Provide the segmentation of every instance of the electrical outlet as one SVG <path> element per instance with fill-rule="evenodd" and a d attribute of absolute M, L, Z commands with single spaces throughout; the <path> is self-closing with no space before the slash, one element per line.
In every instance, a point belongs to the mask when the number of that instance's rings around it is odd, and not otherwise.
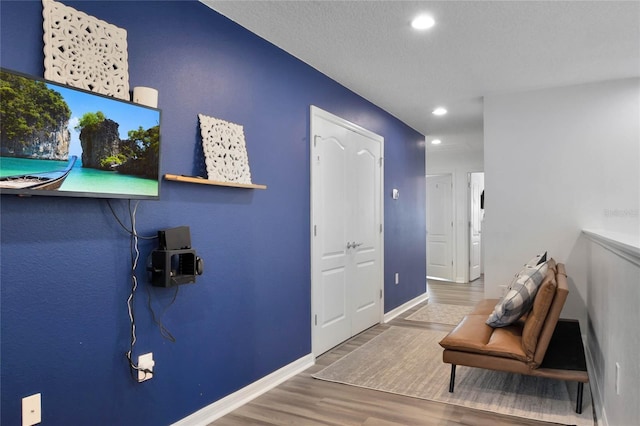
<path fill-rule="evenodd" d="M 42 394 L 39 393 L 23 398 L 22 399 L 22 426 L 30 426 L 41 423 L 42 419 L 41 408 L 41 395 Z"/>
<path fill-rule="evenodd" d="M 399 284 L 399 273 L 395 273 L 395 283 L 396 285 Z"/>
<path fill-rule="evenodd" d="M 153 368 L 155 364 L 152 353 L 148 353 L 139 356 L 138 361 L 138 368 L 141 370 L 138 370 L 138 382 L 142 382 L 153 378 Z M 149 370 L 147 371 L 140 371 L 142 370 Z"/>
<path fill-rule="evenodd" d="M 621 372 L 621 367 L 620 365 L 617 361 L 615 364 L 615 384 L 616 394 L 619 395 L 621 394 L 620 384 Z"/>

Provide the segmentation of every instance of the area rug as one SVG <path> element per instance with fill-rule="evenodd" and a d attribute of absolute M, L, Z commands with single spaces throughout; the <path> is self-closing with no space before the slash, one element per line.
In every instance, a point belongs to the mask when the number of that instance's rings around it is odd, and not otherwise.
<path fill-rule="evenodd" d="M 313 378 L 334 382 L 487 411 L 541 421 L 580 426 L 594 426 L 590 388 L 585 385 L 582 414 L 575 413 L 577 383 L 486 370 L 461 366 L 457 366 L 455 392 L 447 392 L 451 366 L 442 362 L 442 349 L 438 344 L 446 332 L 393 326 L 365 344 L 314 375 Z"/>
<path fill-rule="evenodd" d="M 452 325 L 457 325 L 463 317 L 472 311 L 473 307 L 469 306 L 429 303 L 406 318 L 406 320 L 428 322 Z"/>

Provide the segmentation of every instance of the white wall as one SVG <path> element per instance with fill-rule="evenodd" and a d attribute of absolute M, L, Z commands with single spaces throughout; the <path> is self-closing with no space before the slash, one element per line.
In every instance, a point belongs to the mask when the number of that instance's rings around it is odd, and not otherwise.
<path fill-rule="evenodd" d="M 487 96 L 484 103 L 485 129 L 484 152 L 485 176 L 485 294 L 494 297 L 499 296 L 498 285 L 507 283 L 520 266 L 536 253 L 547 249 L 556 260 L 566 263 L 573 291 L 568 302 L 574 314 L 584 313 L 586 293 L 586 277 L 575 276 L 578 268 L 572 268 L 571 255 L 583 228 L 600 228 L 638 233 L 640 229 L 638 213 L 640 198 L 640 120 L 640 79 L 635 78 L 512 94 Z"/>
<path fill-rule="evenodd" d="M 427 174 L 452 174 L 454 185 L 453 191 L 454 205 L 454 278 L 456 282 L 468 282 L 468 264 L 469 260 L 468 251 L 468 205 L 467 176 L 468 172 L 480 172 L 484 171 L 483 151 L 427 151 L 426 170 Z M 468 138 L 482 138 L 482 133 L 472 133 L 464 136 Z"/>
<path fill-rule="evenodd" d="M 638 419 L 638 390 L 640 386 L 637 359 L 640 348 L 637 326 L 640 322 L 639 269 L 581 236 L 581 229 L 599 229 L 620 233 L 638 241 L 640 230 L 640 79 L 634 78 L 511 94 L 486 96 L 484 104 L 484 155 L 486 194 L 484 239 L 485 247 L 485 296 L 499 297 L 498 285 L 507 283 L 522 264 L 536 253 L 546 250 L 558 261 L 566 263 L 570 292 L 562 317 L 579 319 L 593 365 L 590 370 L 596 395 L 612 425 L 635 424 Z M 614 388 L 615 362 L 625 364 L 624 393 L 616 396 Z"/>

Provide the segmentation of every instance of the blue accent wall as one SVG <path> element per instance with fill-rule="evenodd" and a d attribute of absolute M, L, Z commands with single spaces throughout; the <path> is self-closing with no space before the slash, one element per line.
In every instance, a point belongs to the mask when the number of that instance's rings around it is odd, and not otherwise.
<path fill-rule="evenodd" d="M 89 1 L 63 3 L 127 30 L 130 87 L 147 86 L 159 89 L 159 107 L 163 110 L 161 173 L 205 175 L 197 116 L 198 112 L 244 125 L 253 182 L 269 185 L 265 192 L 163 181 L 160 201 L 140 201 L 136 224 L 141 235 L 155 235 L 158 230 L 187 224 L 191 229 L 192 245 L 205 262 L 205 273 L 193 284 L 180 287 L 174 303 L 166 311 L 161 321 L 175 337 L 175 344 L 162 338 L 147 306 L 148 294 L 158 315 L 172 301 L 175 289 L 151 288 L 145 281 L 144 263 L 157 242 L 140 240 L 139 286 L 135 302 L 137 338 L 134 356 L 153 351 L 156 377 L 139 385 L 131 379 L 124 354 L 129 348 L 129 321 L 126 302 L 131 288 L 129 238 L 112 216 L 105 200 L 50 197 L 21 198 L 1 196 L 1 424 L 21 424 L 21 398 L 41 391 L 44 425 L 92 424 L 158 425 L 173 423 L 311 352 L 309 141 L 309 105 L 316 105 L 385 137 L 385 312 L 421 295 L 425 289 L 425 190 L 424 137 L 387 113 L 317 71 L 198 2 L 117 2 Z M 44 73 L 42 15 L 41 1 L 0 2 L 0 64 L 4 67 L 40 76 Z M 111 203 L 122 218 L 126 218 L 127 202 L 121 199 Z M 391 188 L 400 189 L 400 200 L 391 200 Z M 394 285 L 393 273 L 400 272 L 401 285 Z"/>

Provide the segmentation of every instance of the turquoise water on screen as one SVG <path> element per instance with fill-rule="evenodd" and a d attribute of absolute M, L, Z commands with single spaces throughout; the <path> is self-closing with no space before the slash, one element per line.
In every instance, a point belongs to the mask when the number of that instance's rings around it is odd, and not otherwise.
<path fill-rule="evenodd" d="M 72 170 L 58 191 L 99 193 L 110 194 L 123 194 L 135 196 L 158 196 L 158 181 L 119 173 L 88 168 L 83 168 L 79 157 Z M 65 169 L 68 163 L 67 161 L 29 159 L 9 157 L 0 157 L 0 178 L 2 177 L 32 173 L 56 171 Z"/>

